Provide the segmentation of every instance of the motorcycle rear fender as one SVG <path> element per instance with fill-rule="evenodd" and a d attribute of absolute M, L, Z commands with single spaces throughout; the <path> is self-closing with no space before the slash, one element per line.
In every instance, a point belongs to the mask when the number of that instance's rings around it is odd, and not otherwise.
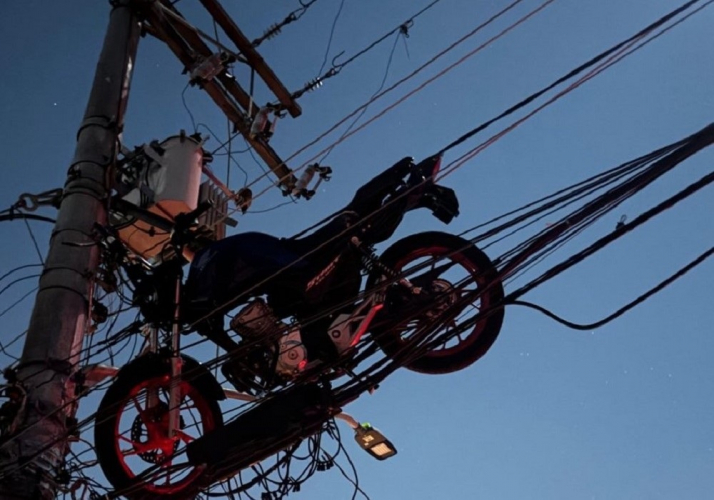
<path fill-rule="evenodd" d="M 226 398 L 225 394 L 221 386 L 208 369 L 192 357 L 182 354 L 180 356 L 182 363 L 182 372 L 200 392 L 205 394 L 218 400 L 222 400 Z M 155 373 L 157 368 L 157 364 L 164 363 L 170 367 L 170 355 L 162 353 L 149 353 L 138 357 L 122 367 L 116 376 L 121 378 L 123 374 L 134 372 L 145 373 L 148 377 Z"/>

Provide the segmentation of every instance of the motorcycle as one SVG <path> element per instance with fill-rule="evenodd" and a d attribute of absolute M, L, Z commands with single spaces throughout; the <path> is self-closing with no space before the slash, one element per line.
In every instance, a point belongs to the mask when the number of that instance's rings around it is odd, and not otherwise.
<path fill-rule="evenodd" d="M 487 352 L 498 336 L 503 320 L 503 290 L 497 270 L 487 256 L 469 241 L 447 233 L 433 231 L 406 236 L 377 256 L 373 246 L 392 237 L 407 211 L 429 208 L 437 219 L 448 224 L 459 212 L 455 192 L 434 182 L 442 160 L 437 155 L 417 164 L 410 158 L 403 159 L 358 189 L 352 201 L 310 234 L 281 239 L 260 233 L 244 233 L 213 244 L 195 254 L 185 284 L 181 278 L 181 249 L 192 236 L 189 227 L 202 208 L 178 218 L 171 228 L 176 258 L 153 268 L 138 260 L 105 228 L 103 238 L 108 268 L 123 268 L 134 286 L 133 301 L 143 315 L 148 348 L 142 354 L 121 368 L 99 405 L 95 427 L 95 445 L 100 466 L 116 490 L 130 498 L 192 498 L 198 491 L 319 431 L 324 422 L 375 384 L 357 376 L 354 371 L 377 347 L 398 366 L 426 374 L 452 373 L 471 365 Z M 229 351 L 222 358 L 225 378 L 238 390 L 236 399 L 251 400 L 267 394 L 283 394 L 257 406 L 254 411 L 225 426 L 219 404 L 228 393 L 205 366 L 181 352 L 181 334 L 197 331 Z M 358 380 L 350 391 L 332 391 L 330 382 L 344 376 Z M 224 330 L 225 315 L 241 307 L 230 321 L 233 337 Z M 257 438 L 256 421 L 265 436 Z M 178 464 L 182 452 L 188 460 Z"/>

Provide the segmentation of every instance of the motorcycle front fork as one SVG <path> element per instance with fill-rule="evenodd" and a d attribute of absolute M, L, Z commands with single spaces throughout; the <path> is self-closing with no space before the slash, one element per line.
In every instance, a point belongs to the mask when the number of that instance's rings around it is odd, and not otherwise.
<path fill-rule="evenodd" d="M 181 382 L 181 372 L 182 366 L 180 354 L 180 311 L 181 281 L 180 277 L 176 280 L 174 300 L 174 313 L 170 341 L 170 379 L 168 399 L 169 414 L 167 434 L 169 438 L 174 438 L 180 422 Z M 147 337 L 147 345 L 144 352 L 157 353 L 159 348 L 158 328 L 153 324 L 147 326 L 145 333 Z M 159 388 L 147 388 L 146 410 L 154 408 L 160 403 Z"/>
<path fill-rule="evenodd" d="M 169 420 L 168 437 L 173 438 L 180 422 L 179 407 L 181 400 L 181 372 L 180 341 L 180 309 L 181 287 L 181 277 L 179 276 L 176 281 L 175 287 L 174 306 L 174 315 L 171 334 L 171 340 L 170 344 L 171 350 L 171 381 L 169 391 Z"/>

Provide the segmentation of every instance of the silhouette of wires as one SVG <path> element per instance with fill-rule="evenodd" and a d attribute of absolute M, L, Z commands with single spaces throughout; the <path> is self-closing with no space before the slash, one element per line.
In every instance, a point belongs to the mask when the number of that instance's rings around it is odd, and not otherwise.
<path fill-rule="evenodd" d="M 396 34 L 394 42 L 389 54 L 385 70 L 384 75 L 378 88 L 371 96 L 370 101 L 374 99 L 384 87 L 388 77 L 396 47 L 400 38 L 405 36 L 401 31 Z M 368 109 L 366 105 L 359 114 L 355 118 L 346 129 L 338 141 L 348 134 L 352 129 L 364 115 Z M 326 160 L 334 149 L 336 145 L 329 148 L 318 162 L 321 164 Z"/>
<path fill-rule="evenodd" d="M 343 55 L 343 50 L 332 59 L 332 68 L 323 74 L 323 70 L 326 65 L 335 24 L 337 19 L 335 21 L 323 62 L 317 77 L 307 83 L 300 89 L 292 94 L 293 99 L 297 99 L 306 93 L 319 88 L 326 80 L 335 76 L 341 72 L 346 66 L 370 51 L 396 33 L 400 33 L 406 37 L 408 36 L 408 31 L 414 24 L 415 19 L 436 5 L 440 0 L 434 0 L 408 19 L 365 47 L 354 54 L 346 60 L 338 64 L 337 59 Z"/>
<path fill-rule="evenodd" d="M 190 83 L 187 83 L 181 93 L 181 97 L 183 105 L 185 109 L 188 114 L 191 121 L 193 132 L 196 133 L 197 131 L 197 127 L 196 122 L 194 116 L 186 102 L 185 94 L 189 87 L 190 87 Z"/>
<path fill-rule="evenodd" d="M 456 41 L 451 44 L 418 68 L 379 93 L 372 99 L 357 108 L 334 124 L 325 131 L 300 148 L 284 160 L 285 164 L 322 140 L 351 118 L 360 113 L 363 109 L 409 80 L 464 42 L 500 18 L 524 0 L 515 0 Z M 466 59 L 462 58 L 458 63 L 452 65 L 407 94 L 358 127 L 323 149 L 292 171 L 298 172 L 325 153 L 331 147 L 345 140 L 366 127 L 405 101 L 410 97 L 420 91 L 427 85 L 436 79 L 442 76 Z M 467 57 L 472 56 L 490 45 L 498 38 L 504 35 L 539 11 L 553 0 L 548 0 L 538 8 L 520 19 L 497 35 L 470 52 Z M 257 178 L 249 187 L 262 179 L 266 174 Z M 254 199 L 263 194 L 266 190 L 255 195 Z"/>
<path fill-rule="evenodd" d="M 339 6 L 332 23 L 327 44 L 324 56 L 323 61 L 317 73 L 318 77 L 321 75 L 327 63 L 327 61 L 332 44 L 333 39 L 336 27 L 344 6 L 345 0 L 340 0 Z"/>
<path fill-rule="evenodd" d="M 22 219 L 27 229 L 35 250 L 38 256 L 41 265 L 44 265 L 44 259 L 41 251 L 40 250 L 39 246 L 31 227 L 27 219 Z"/>
<path fill-rule="evenodd" d="M 240 170 L 244 177 L 243 186 L 247 185 L 249 178 L 249 174 L 240 164 L 233 155 L 239 152 L 231 152 L 232 143 L 236 136 L 231 136 L 230 131 L 230 124 L 229 127 L 229 139 L 220 145 L 218 149 L 225 147 L 227 150 L 226 185 L 230 187 L 230 179 L 231 165 L 234 164 Z M 197 127 L 204 127 L 211 135 L 217 139 L 218 137 L 209 126 L 202 122 L 197 124 Z"/>

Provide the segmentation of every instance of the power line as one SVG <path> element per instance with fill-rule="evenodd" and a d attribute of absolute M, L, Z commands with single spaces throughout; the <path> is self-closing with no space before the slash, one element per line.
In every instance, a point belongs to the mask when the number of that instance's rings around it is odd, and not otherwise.
<path fill-rule="evenodd" d="M 693 0 L 668 14 L 635 35 L 605 52 L 609 57 L 602 62 L 603 57 L 597 56 L 570 73 L 580 72 L 598 62 L 602 61 L 600 65 L 595 67 L 590 71 L 561 91 L 501 131 L 453 161 L 442 170 L 439 178 L 443 178 L 462 166 L 474 157 L 544 109 L 601 73 L 634 53 L 711 4 L 714 0 L 709 0 L 698 8 L 659 32 L 654 34 L 652 32 L 683 11 L 684 7 L 689 7 L 701 0 Z M 498 117 L 479 126 L 441 150 L 445 151 L 454 147 L 500 118 Z M 649 39 L 636 43 L 651 34 Z"/>
<path fill-rule="evenodd" d="M 664 289 L 693 269 L 697 267 L 714 254 L 714 246 L 706 251 L 671 275 L 632 301 L 626 304 L 613 313 L 598 321 L 587 324 L 581 324 L 566 320 L 547 309 L 534 303 L 518 300 L 512 300 L 505 303 L 508 305 L 517 305 L 524 306 L 539 311 L 557 322 L 562 324 L 571 329 L 580 330 L 593 330 L 601 327 L 619 317 Z"/>
<path fill-rule="evenodd" d="M 38 243 L 32 230 L 27 219 L 23 219 L 23 223 L 24 222 L 35 249 L 37 253 L 39 260 L 42 266 L 44 266 L 44 259 L 39 247 Z"/>
<path fill-rule="evenodd" d="M 241 294 L 241 296 L 236 298 L 221 306 L 217 308 L 211 313 L 210 313 L 204 317 L 197 320 L 194 324 L 199 321 L 203 320 L 220 310 L 228 306 L 232 303 L 236 303 L 239 298 L 244 296 L 248 294 L 252 290 L 263 284 L 268 281 L 274 278 L 280 274 L 288 268 L 303 260 L 310 255 L 317 251 L 321 248 L 326 245 L 331 241 L 339 237 L 343 233 L 339 233 L 341 234 L 336 235 L 329 241 L 319 246 L 306 254 L 296 261 L 288 265 L 272 274 L 267 278 L 254 286 L 250 289 Z M 529 17 L 533 15 L 543 8 L 549 4 L 553 0 L 550 0 L 542 4 L 535 10 L 527 14 L 510 27 L 503 31 L 497 36 L 502 36 L 506 32 L 511 29 L 517 24 L 522 22 Z M 457 161 L 452 163 L 450 168 L 443 175 L 447 175 L 465 164 L 465 161 L 468 159 L 467 154 Z M 513 127 L 509 127 L 509 128 L 494 136 L 488 141 L 487 140 L 483 147 L 479 151 L 491 144 L 493 144 L 496 140 L 504 135 L 509 131 L 513 129 Z M 568 92 L 572 90 L 577 87 L 572 86 L 567 89 L 560 94 L 563 95 Z M 601 69 L 601 71 L 606 68 L 611 66 L 606 66 Z M 364 127 L 367 124 L 363 124 L 360 128 Z M 408 194 L 408 192 L 401 195 L 404 196 Z M 398 200 L 393 200 L 390 203 L 397 201 Z M 545 104 L 549 105 L 552 101 Z M 382 207 L 381 211 L 382 210 L 387 207 Z M 356 131 L 351 132 L 355 133 Z M 689 2 L 690 4 L 693 2 Z"/>
<path fill-rule="evenodd" d="M 383 77 L 379 87 L 372 95 L 371 99 L 374 99 L 377 94 L 382 90 L 387 80 L 390 68 L 391 68 L 393 58 L 396 47 L 399 40 L 403 35 L 401 33 L 397 33 L 395 40 L 390 52 Z M 367 111 L 368 107 L 365 107 L 355 118 L 343 133 L 340 139 L 349 133 Z M 323 163 L 333 150 L 335 146 L 332 146 L 322 157 L 318 163 Z"/>
<path fill-rule="evenodd" d="M 344 6 L 345 0 L 340 0 L 339 7 L 332 23 L 329 36 L 327 45 L 325 51 L 323 62 L 318 72 L 318 76 L 321 74 L 327 62 L 327 60 L 331 47 L 335 31 L 336 26 L 339 19 Z"/>
<path fill-rule="evenodd" d="M 0 277 L 0 281 L 1 281 L 12 274 L 16 272 L 24 269 L 38 267 L 42 267 L 42 264 L 28 264 L 24 265 L 18 266 L 7 272 L 1 276 Z"/>
<path fill-rule="evenodd" d="M 316 154 L 292 171 L 294 173 L 298 172 L 321 156 L 330 148 L 342 142 L 368 126 L 398 106 L 433 82 L 464 62 L 469 58 L 488 47 L 494 42 L 541 11 L 556 0 L 545 0 L 540 6 L 520 18 L 499 33 L 477 47 L 460 59 L 424 82 L 388 106 L 355 129 L 340 138 Z M 407 79 L 416 74 L 418 70 L 407 76 L 380 93 L 376 98 L 362 106 L 336 124 L 329 130 L 322 134 L 289 157 L 286 162 L 293 158 L 303 151 L 323 138 L 337 127 L 356 114 L 372 102 L 385 94 Z M 493 16 L 473 30 L 468 36 L 476 33 L 493 22 L 522 0 L 517 0 Z M 265 189 L 253 197 L 253 200 L 265 193 L 269 189 Z M 457 45 L 453 44 L 447 51 L 452 49 Z M 260 176 L 254 183 L 264 177 Z M 441 55 L 447 52 L 442 51 Z M 463 41 L 467 37 L 462 37 Z M 427 62 L 422 68 L 426 66 Z"/>
<path fill-rule="evenodd" d="M 408 30 L 414 25 L 414 21 L 421 15 L 426 12 L 442 0 L 434 0 L 408 19 L 385 34 L 371 43 L 366 47 L 360 50 L 343 62 L 339 64 L 335 62 L 345 51 L 340 52 L 332 61 L 332 68 L 323 74 L 323 69 L 326 64 L 329 47 L 325 54 L 325 59 L 317 77 L 304 85 L 303 88 L 293 93 L 292 97 L 296 99 L 309 92 L 318 88 L 328 79 L 333 77 L 340 73 L 345 67 L 363 55 L 369 52 L 391 36 L 396 33 L 408 34 Z"/>
<path fill-rule="evenodd" d="M 691 0 L 680 7 L 672 11 L 627 39 L 626 39 L 572 70 L 549 85 L 529 96 L 492 119 L 476 127 L 440 149 L 437 154 L 440 155 L 461 144 L 495 122 L 500 120 L 525 106 L 544 94 L 549 91 L 611 55 L 615 53 L 632 42 L 637 40 L 666 23 L 701 0 Z"/>
<path fill-rule="evenodd" d="M 190 87 L 190 83 L 187 83 L 181 93 L 181 97 L 183 105 L 190 118 L 192 126 L 192 128 L 195 134 L 197 131 L 197 127 L 193 113 L 191 111 L 188 106 L 186 101 L 185 94 L 189 87 Z"/>

